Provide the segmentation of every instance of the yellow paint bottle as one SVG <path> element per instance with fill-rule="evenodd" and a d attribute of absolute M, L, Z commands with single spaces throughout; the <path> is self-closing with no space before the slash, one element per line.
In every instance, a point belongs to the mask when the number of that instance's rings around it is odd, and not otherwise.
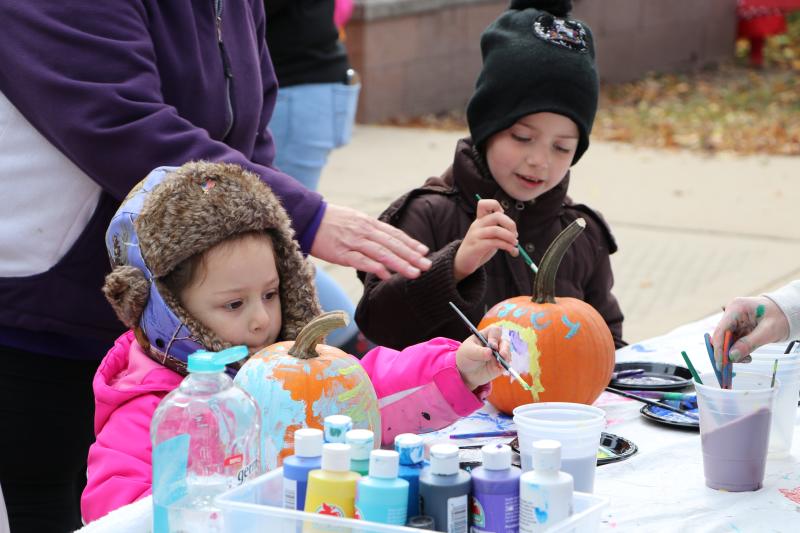
<path fill-rule="evenodd" d="M 341 517 L 354 518 L 356 484 L 361 475 L 350 471 L 351 449 L 350 445 L 341 443 L 325 443 L 323 447 L 321 469 L 309 472 L 305 506 L 305 512 Z M 305 532 L 314 531 L 306 521 Z"/>

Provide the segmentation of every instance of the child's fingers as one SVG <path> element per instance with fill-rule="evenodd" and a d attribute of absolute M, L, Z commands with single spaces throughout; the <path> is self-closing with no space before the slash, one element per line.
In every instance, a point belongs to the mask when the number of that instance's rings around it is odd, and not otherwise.
<path fill-rule="evenodd" d="M 485 216 L 496 212 L 503 213 L 503 208 L 497 200 L 491 199 L 481 199 L 477 205 L 477 211 L 476 218 L 480 219 Z"/>

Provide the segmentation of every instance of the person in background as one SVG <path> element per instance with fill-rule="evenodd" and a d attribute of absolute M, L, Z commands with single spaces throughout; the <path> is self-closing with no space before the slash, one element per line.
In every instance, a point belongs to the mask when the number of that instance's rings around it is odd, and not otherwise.
<path fill-rule="evenodd" d="M 263 0 L 195 0 L 5 1 L 0 2 L 0 178 L 3 188 L 3 207 L 0 213 L 0 422 L 4 432 L 0 452 L 0 477 L 12 531 L 16 533 L 64 531 L 80 527 L 79 499 L 86 477 L 86 455 L 93 438 L 92 378 L 107 347 L 124 329 L 100 291 L 109 268 L 102 235 L 118 205 L 132 187 L 156 167 L 201 159 L 237 163 L 270 185 L 287 210 L 302 251 L 331 262 L 372 271 L 387 278 L 392 270 L 414 277 L 427 267 L 426 248 L 395 229 L 358 211 L 324 202 L 322 197 L 273 167 L 275 147 L 267 128 L 278 90 L 265 39 L 266 21 Z"/>
<path fill-rule="evenodd" d="M 571 168 L 586 151 L 598 101 L 599 87 L 592 32 L 584 23 L 568 18 L 572 2 L 548 0 L 513 0 L 507 10 L 485 30 L 480 41 L 484 64 L 466 111 L 471 137 L 458 141 L 452 165 L 438 178 L 430 178 L 425 184 L 396 200 L 380 217 L 430 247 L 433 266 L 414 281 L 395 276 L 385 280 L 368 273 L 359 273 L 365 288 L 355 316 L 361 329 L 370 340 L 389 347 L 403 346 L 433 336 L 453 337 L 464 330 L 464 325 L 447 304 L 453 301 L 473 323 L 478 323 L 490 307 L 507 298 L 533 294 L 533 273 L 516 251 L 519 244 L 538 264 L 553 239 L 579 216 L 586 220 L 586 230 L 573 242 L 556 274 L 556 296 L 579 298 L 597 309 L 610 329 L 617 348 L 626 345 L 622 338 L 623 313 L 611 291 L 613 279 L 609 255 L 618 249 L 608 226 L 598 212 L 567 197 Z"/>
<path fill-rule="evenodd" d="M 756 297 L 739 297 L 734 299 L 726 306 L 723 314 L 713 333 L 712 340 L 717 366 L 721 364 L 723 343 L 726 330 L 732 332 L 732 342 L 729 352 L 730 359 L 734 362 L 750 362 L 750 353 L 765 344 L 793 339 L 800 339 L 800 280 L 796 280 L 775 291 Z M 762 306 L 763 312 L 759 316 L 758 309 Z"/>
<path fill-rule="evenodd" d="M 267 41 L 279 87 L 274 111 L 269 126 L 276 148 L 275 165 L 311 190 L 317 190 L 321 173 L 331 151 L 348 143 L 352 133 L 360 88 L 355 71 L 351 68 L 335 17 L 338 14 L 338 24 L 345 25 L 348 8 L 352 9 L 352 3 L 346 0 L 265 0 L 267 20 Z M 315 282 L 323 310 L 342 310 L 352 317 L 355 313 L 355 305 L 331 276 L 319 267 L 315 274 Z M 354 319 L 347 327 L 334 332 L 329 339 L 330 344 L 344 348 L 349 353 L 365 353 L 356 349 L 358 329 Z"/>
<path fill-rule="evenodd" d="M 81 501 L 83 517 L 89 522 L 150 493 L 152 481 L 150 423 L 160 399 L 179 385 L 186 373 L 187 356 L 199 349 L 217 351 L 236 345 L 247 345 L 250 355 L 280 340 L 295 339 L 301 328 L 319 313 L 310 267 L 294 239 L 288 216 L 270 189 L 253 174 L 235 165 L 193 161 L 178 168 L 158 168 L 132 190 L 108 228 L 106 244 L 113 267 L 102 289 L 121 320 L 131 329 L 119 337 L 102 362 L 94 381 L 96 408 L 95 430 L 97 437 L 88 454 L 88 482 Z M 437 430 L 480 408 L 491 387 L 487 384 L 503 370 L 490 351 L 471 336 L 463 343 L 439 337 L 398 351 L 375 347 L 361 361 L 379 398 L 383 445 L 390 445 L 398 433 Z M 508 342 L 500 340 L 500 328 L 492 327 L 483 333 L 508 359 Z"/>
<path fill-rule="evenodd" d="M 800 9 L 800 0 L 737 0 L 737 37 L 748 40 L 750 47 L 749 57 L 751 66 L 757 68 L 764 68 L 764 49 L 767 38 L 787 32 L 787 27 L 784 9 Z"/>

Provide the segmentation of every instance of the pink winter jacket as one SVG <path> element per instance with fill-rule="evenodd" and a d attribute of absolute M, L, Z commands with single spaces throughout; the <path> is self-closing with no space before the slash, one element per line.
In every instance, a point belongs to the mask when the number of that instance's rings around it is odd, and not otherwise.
<path fill-rule="evenodd" d="M 102 361 L 94 379 L 96 441 L 90 448 L 88 457 L 87 484 L 81 499 L 82 517 L 88 523 L 113 510 L 151 494 L 151 466 L 150 421 L 159 402 L 182 382 L 182 377 L 152 360 L 144 353 L 135 339 L 132 331 L 128 331 L 118 339 Z M 471 392 L 464 384 L 455 363 L 455 353 L 461 343 L 443 338 L 436 338 L 400 351 L 380 347 L 373 349 L 360 361 L 371 379 L 378 397 L 381 411 L 382 443 L 390 446 L 396 434 L 407 432 L 422 433 L 442 428 L 480 408 L 489 390 L 488 385 Z"/>

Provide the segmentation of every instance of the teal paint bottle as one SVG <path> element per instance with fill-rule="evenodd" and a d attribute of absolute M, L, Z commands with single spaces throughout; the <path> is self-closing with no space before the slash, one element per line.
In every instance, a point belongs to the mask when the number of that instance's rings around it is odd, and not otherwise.
<path fill-rule="evenodd" d="M 418 516 L 420 513 L 419 494 L 419 476 L 424 467 L 424 446 L 423 439 L 418 435 L 411 433 L 404 433 L 396 436 L 394 442 L 394 446 L 399 455 L 400 468 L 399 469 L 399 477 L 408 481 L 409 485 L 407 515 L 409 518 Z"/>
<path fill-rule="evenodd" d="M 409 482 L 398 478 L 399 462 L 399 455 L 396 451 L 388 450 L 371 450 L 369 462 L 369 475 L 358 480 L 356 500 L 356 514 L 358 518 L 375 522 L 393 525 L 405 525 Z"/>
<path fill-rule="evenodd" d="M 368 474 L 370 466 L 370 453 L 374 448 L 374 432 L 364 429 L 354 429 L 348 431 L 345 435 L 345 442 L 351 446 L 351 457 L 350 470 L 364 476 Z"/>

